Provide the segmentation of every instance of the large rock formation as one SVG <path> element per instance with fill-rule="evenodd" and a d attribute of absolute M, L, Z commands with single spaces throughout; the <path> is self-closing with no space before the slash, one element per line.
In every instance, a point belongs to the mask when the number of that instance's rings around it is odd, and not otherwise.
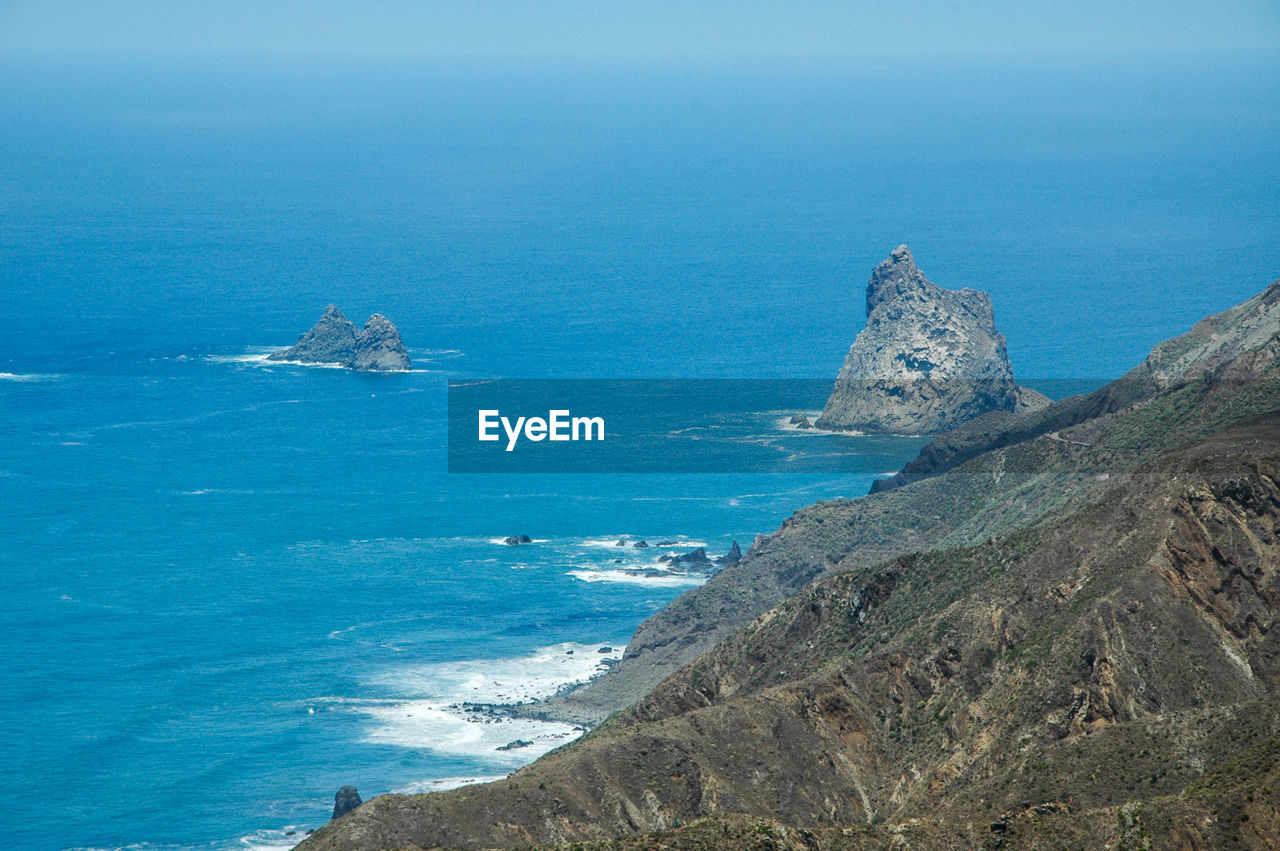
<path fill-rule="evenodd" d="M 395 326 L 383 315 L 374 313 L 369 319 L 356 337 L 352 368 L 359 370 L 392 371 L 410 369 L 410 363 L 405 346 Z"/>
<path fill-rule="evenodd" d="M 903 244 L 872 272 L 866 295 L 867 326 L 853 342 L 817 426 L 825 429 L 904 434 L 935 433 L 948 430 L 990 411 L 1028 410 L 1044 406 L 1049 401 L 1038 392 L 1019 387 L 1014 380 L 1004 337 L 996 331 L 990 298 L 986 293 L 970 289 L 944 290 L 926 279 Z"/>
<path fill-rule="evenodd" d="M 322 364 L 333 364 L 360 371 L 405 371 L 412 367 L 404 344 L 395 326 L 382 314 L 373 314 L 360 331 L 335 305 L 330 304 L 312 328 L 301 336 L 294 346 L 268 355 L 269 360 Z"/>
<path fill-rule="evenodd" d="M 268 356 L 269 360 L 302 362 L 306 363 L 347 364 L 353 361 L 356 341 L 356 327 L 335 305 L 330 304 L 312 328 L 300 336 L 296 344 L 290 348 L 274 352 Z"/>

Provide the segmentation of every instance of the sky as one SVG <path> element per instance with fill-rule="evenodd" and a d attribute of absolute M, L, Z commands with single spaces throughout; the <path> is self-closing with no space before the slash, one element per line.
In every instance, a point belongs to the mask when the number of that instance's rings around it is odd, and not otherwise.
<path fill-rule="evenodd" d="M 1280 50 L 1280 0 L 859 0 L 436 0 L 0 0 L 0 49 L 13 51 L 226 53 L 510 57 L 594 57 L 839 56 L 1210 49 Z"/>

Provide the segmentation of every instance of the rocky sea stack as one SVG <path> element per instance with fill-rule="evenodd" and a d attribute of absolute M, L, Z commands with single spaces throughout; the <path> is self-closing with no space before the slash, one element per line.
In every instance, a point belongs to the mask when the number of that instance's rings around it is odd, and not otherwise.
<path fill-rule="evenodd" d="M 838 374 L 834 389 L 815 425 L 824 429 L 881 433 L 930 434 L 945 431 L 988 412 L 1029 410 L 1045 406 L 1049 401 L 1040 393 L 1016 385 L 1003 336 L 996 330 L 991 302 L 987 293 L 970 289 L 946 290 L 929 281 L 917 267 L 908 248 L 902 244 L 872 272 L 866 295 L 867 326 L 855 339 Z"/>
<path fill-rule="evenodd" d="M 330 304 L 312 328 L 301 336 L 295 346 L 270 354 L 268 360 L 308 363 L 334 364 L 360 371 L 405 371 L 411 369 L 411 363 L 402 340 L 394 324 L 382 314 L 373 314 L 360 330 L 334 305 Z"/>
<path fill-rule="evenodd" d="M 331 819 L 338 819 L 359 807 L 363 802 L 356 788 L 350 785 L 342 786 L 335 795 L 335 805 Z"/>

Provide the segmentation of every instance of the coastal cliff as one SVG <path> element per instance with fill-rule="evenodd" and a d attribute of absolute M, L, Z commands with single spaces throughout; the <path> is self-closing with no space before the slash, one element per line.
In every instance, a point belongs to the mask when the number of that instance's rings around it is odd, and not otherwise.
<path fill-rule="evenodd" d="M 1270 410 L 1276 400 L 1265 397 L 1266 382 L 1246 377 L 1255 369 L 1267 372 L 1280 346 L 1280 281 L 1256 297 L 1199 322 L 1188 332 L 1157 345 L 1147 359 L 1121 378 L 1089 394 L 1060 400 L 1042 409 L 1021 413 L 993 412 L 934 440 L 904 470 L 867 498 L 820 503 L 798 511 L 775 532 L 757 539 L 738 564 L 724 569 L 704 585 L 682 594 L 639 626 L 618 666 L 586 688 L 552 703 L 549 714 L 593 722 L 635 702 L 657 684 L 753 618 L 796 593 L 813 580 L 839 570 L 867 568 L 885 560 L 936 547 L 974 544 L 1085 500 L 1104 475 L 1162 447 L 1169 447 L 1245 413 Z M 1117 445 L 1097 444 L 1096 431 L 1115 430 Z"/>
<path fill-rule="evenodd" d="M 971 289 L 945 290 L 928 280 L 916 265 L 908 248 L 903 244 L 873 271 L 866 292 L 866 326 L 856 337 L 837 376 L 833 391 L 816 423 L 817 428 L 881 433 L 930 434 L 948 430 L 990 411 L 1025 411 L 1045 406 L 1049 401 L 1038 392 L 1020 387 L 1014 380 L 1004 338 L 996 329 L 991 301 L 987 293 Z"/>
<path fill-rule="evenodd" d="M 498 782 L 434 795 L 380 797 L 317 833 L 302 848 L 503 847 L 585 842 L 593 848 L 885 848 L 913 848 L 1052 847 L 1273 847 L 1279 837 L 1280 671 L 1275 634 L 1280 563 L 1280 415 L 1257 417 L 1132 469 L 1083 509 L 982 544 L 918 554 L 825 578 L 738 632 L 593 733 Z M 746 845 L 751 834 L 796 839 L 797 845 Z M 613 844 L 611 838 L 650 833 L 649 839 Z M 1124 843 L 1129 835 L 1148 837 L 1149 845 Z"/>
<path fill-rule="evenodd" d="M 375 313 L 367 321 L 363 328 L 359 329 L 334 305 L 330 304 L 312 328 L 300 336 L 298 341 L 293 347 L 275 352 L 268 356 L 269 360 L 314 364 L 332 364 L 359 371 L 405 371 L 411 369 L 411 363 L 402 340 L 394 324 L 383 315 Z"/>
<path fill-rule="evenodd" d="M 799 511 L 702 587 L 683 595 L 640 627 L 619 666 L 585 690 L 546 709 L 611 717 L 586 736 L 495 783 L 424 796 L 381 796 L 316 833 L 303 849 L 544 846 L 706 848 L 1040 847 L 1047 841 L 1085 847 L 1275 847 L 1280 835 L 1280 466 L 1280 288 L 1280 283 L 1158 347 L 1137 371 L 1095 393 L 1003 419 L 986 449 L 977 437 L 916 480 L 865 498 L 821 503 Z"/>

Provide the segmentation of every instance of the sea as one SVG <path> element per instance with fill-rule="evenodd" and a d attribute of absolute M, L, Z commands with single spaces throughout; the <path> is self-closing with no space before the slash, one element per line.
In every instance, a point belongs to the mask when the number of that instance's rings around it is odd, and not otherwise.
<path fill-rule="evenodd" d="M 1280 58 L 1252 53 L 878 57 L 853 60 L 460 60 L 6 53 L 0 56 L 0 750 L 9 792 L 3 846 L 16 849 L 236 849 L 289 847 L 328 820 L 337 788 L 351 783 L 365 797 L 498 778 L 582 733 L 576 727 L 475 713 L 469 704 L 529 702 L 608 669 L 641 621 L 714 571 L 670 571 L 658 558 L 703 547 L 712 558 L 774 530 L 793 512 L 818 500 L 858 496 L 914 455 L 923 439 L 794 434 L 767 472 L 729 458 L 720 472 L 449 473 L 446 385 L 472 379 L 817 379 L 833 377 L 863 320 L 868 272 L 902 242 L 937 284 L 988 290 L 1017 375 L 1028 381 L 1112 379 L 1140 361 L 1152 345 L 1280 278 Z M 378 311 L 395 321 L 415 362 L 411 373 L 378 375 L 265 361 L 266 352 L 291 344 L 332 302 L 358 323 Z M 740 427 L 742 459 L 776 443 L 787 410 L 764 410 Z"/>

